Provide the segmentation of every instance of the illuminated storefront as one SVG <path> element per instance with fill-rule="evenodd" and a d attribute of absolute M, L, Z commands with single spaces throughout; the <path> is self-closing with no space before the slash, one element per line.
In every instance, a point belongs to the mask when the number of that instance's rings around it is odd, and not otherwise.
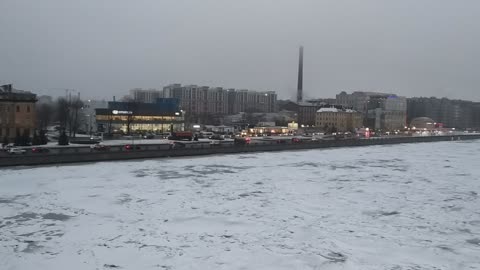
<path fill-rule="evenodd" d="M 266 136 L 285 135 L 290 135 L 294 133 L 294 130 L 290 129 L 286 127 L 272 126 L 274 127 L 260 127 L 248 128 L 246 134 L 246 135 L 253 136 Z"/>
<path fill-rule="evenodd" d="M 124 102 L 108 102 L 108 109 L 96 109 L 96 119 L 99 131 L 109 133 L 146 132 L 153 132 L 157 133 L 170 132 L 173 127 L 173 131 L 180 131 L 184 130 L 184 116 L 185 112 L 179 109 L 178 100 L 174 99 L 163 98 L 154 103 Z"/>

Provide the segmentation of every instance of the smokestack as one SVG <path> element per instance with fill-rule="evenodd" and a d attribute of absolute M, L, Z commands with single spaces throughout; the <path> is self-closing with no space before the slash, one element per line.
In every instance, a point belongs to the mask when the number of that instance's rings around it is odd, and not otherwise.
<path fill-rule="evenodd" d="M 299 59 L 298 76 L 297 95 L 297 102 L 302 102 L 303 98 L 303 46 L 300 46 L 299 51 Z"/>

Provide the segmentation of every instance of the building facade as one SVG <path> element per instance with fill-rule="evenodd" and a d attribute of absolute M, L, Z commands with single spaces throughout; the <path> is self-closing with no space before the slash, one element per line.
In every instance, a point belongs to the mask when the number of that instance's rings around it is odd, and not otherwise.
<path fill-rule="evenodd" d="M 358 91 L 348 95 L 346 92 L 342 92 L 335 97 L 338 105 L 349 107 L 363 115 L 364 121 L 364 126 L 378 130 L 396 130 L 403 129 L 407 123 L 407 101 L 405 97 L 398 96 L 394 94 L 371 92 L 362 92 Z"/>
<path fill-rule="evenodd" d="M 13 89 L 11 85 L 0 86 L 0 138 L 9 142 L 13 142 L 18 136 L 25 136 L 32 137 L 35 131 L 36 125 L 35 105 L 36 101 L 36 95 L 30 92 Z"/>
<path fill-rule="evenodd" d="M 202 115 L 206 114 L 213 115 L 227 115 L 236 114 L 240 112 L 263 112 L 267 113 L 276 111 L 277 94 L 273 91 L 263 92 L 244 90 L 226 89 L 219 87 L 214 88 L 206 86 L 189 85 L 183 86 L 179 84 L 171 84 L 163 88 L 163 96 L 166 98 L 175 98 L 179 99 L 181 108 L 190 115 Z"/>
<path fill-rule="evenodd" d="M 407 118 L 408 122 L 418 117 L 429 117 L 438 123 L 442 123 L 446 127 L 464 129 L 468 128 L 479 129 L 480 127 L 480 102 L 475 102 L 460 100 L 452 100 L 445 98 L 438 98 L 432 97 L 428 98 L 424 97 L 415 97 L 407 99 Z"/>
<path fill-rule="evenodd" d="M 299 103 L 290 101 L 280 107 L 283 110 L 294 112 L 296 115 L 296 119 L 295 119 L 300 126 L 312 126 L 316 125 L 316 113 L 323 105 L 304 102 Z"/>
<path fill-rule="evenodd" d="M 154 103 L 124 102 L 108 102 L 108 108 L 104 109 L 96 109 L 96 116 L 97 128 L 99 132 L 112 133 L 153 132 L 157 133 L 170 132 L 172 128 L 175 131 L 181 131 L 185 129 L 184 113 L 179 107 L 179 103 L 177 99 L 169 98 L 160 98 Z"/>
<path fill-rule="evenodd" d="M 329 130 L 334 130 L 340 132 L 345 132 L 349 131 L 352 132 L 362 127 L 363 125 L 363 119 L 362 114 L 353 110 L 349 109 L 342 109 L 334 107 L 325 107 L 319 109 L 316 113 L 316 119 L 315 126 L 319 127 L 323 127 L 324 131 Z"/>
<path fill-rule="evenodd" d="M 81 125 L 81 129 L 88 133 L 89 134 L 97 132 L 97 128 L 98 126 L 96 120 L 96 109 L 107 109 L 108 107 L 108 102 L 104 100 L 94 100 L 90 99 L 85 101 L 84 102 L 84 106 L 80 109 L 82 109 L 82 112 L 85 117 Z"/>

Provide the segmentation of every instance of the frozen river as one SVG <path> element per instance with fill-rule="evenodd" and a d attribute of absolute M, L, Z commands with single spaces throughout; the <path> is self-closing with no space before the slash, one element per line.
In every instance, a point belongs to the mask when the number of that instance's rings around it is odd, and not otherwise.
<path fill-rule="evenodd" d="M 48 269 L 268 269 L 380 269 L 399 270 L 480 269 L 480 141 L 465 141 L 282 152 L 118 162 L 107 162 L 59 166 L 7 169 L 0 169 L 0 270 Z"/>

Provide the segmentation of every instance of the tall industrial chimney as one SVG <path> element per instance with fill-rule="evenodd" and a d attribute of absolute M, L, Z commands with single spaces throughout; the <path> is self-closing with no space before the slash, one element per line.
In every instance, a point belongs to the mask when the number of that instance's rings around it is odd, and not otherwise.
<path fill-rule="evenodd" d="M 297 95 L 297 103 L 302 102 L 303 98 L 303 46 L 300 46 L 299 51 L 299 59 L 298 76 Z"/>

